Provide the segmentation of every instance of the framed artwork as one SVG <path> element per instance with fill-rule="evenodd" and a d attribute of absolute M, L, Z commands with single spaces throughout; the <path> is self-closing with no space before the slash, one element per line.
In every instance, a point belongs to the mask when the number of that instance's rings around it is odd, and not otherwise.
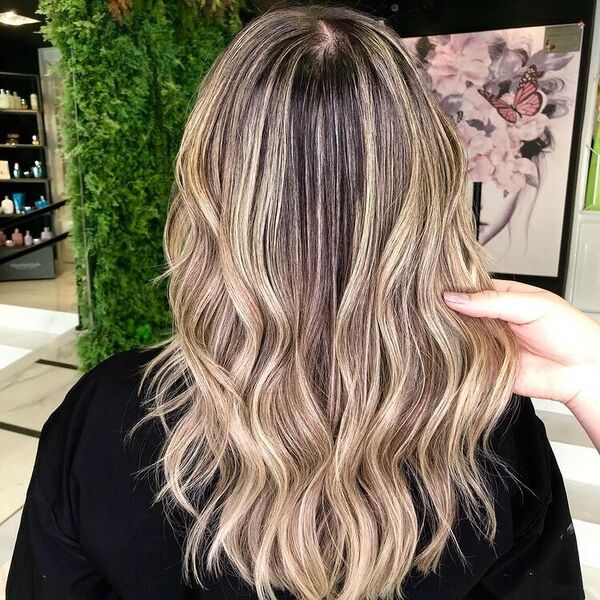
<path fill-rule="evenodd" d="M 403 39 L 406 47 L 415 59 L 427 84 L 434 92 L 444 110 L 455 120 L 464 140 L 468 158 L 468 177 L 473 186 L 474 205 L 478 214 L 478 238 L 492 256 L 492 270 L 499 274 L 557 277 L 563 240 L 563 229 L 575 117 L 583 25 L 577 24 L 527 27 L 467 33 L 412 37 Z"/>

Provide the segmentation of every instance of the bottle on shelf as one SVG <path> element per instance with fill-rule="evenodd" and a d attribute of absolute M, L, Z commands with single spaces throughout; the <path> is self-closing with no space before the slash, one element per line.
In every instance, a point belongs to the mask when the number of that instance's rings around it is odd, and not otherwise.
<path fill-rule="evenodd" d="M 27 110 L 28 108 L 26 101 L 24 98 L 21 98 L 20 101 L 20 108 L 24 110 Z"/>
<path fill-rule="evenodd" d="M 14 203 L 15 212 L 19 214 L 25 212 L 25 193 L 21 192 L 13 192 L 12 197 L 13 205 Z"/>
<path fill-rule="evenodd" d="M 42 178 L 44 177 L 44 173 L 43 168 L 41 161 L 37 160 L 36 160 L 31 170 L 33 178 Z"/>
<path fill-rule="evenodd" d="M 32 135 L 32 142 L 31 140 L 32 145 L 39 145 L 40 143 L 39 139 L 38 138 L 36 134 Z"/>
<path fill-rule="evenodd" d="M 10 199 L 6 194 L 5 196 L 1 203 L 0 204 L 1 212 L 4 214 L 14 214 L 15 210 L 14 203 L 12 199 Z"/>
<path fill-rule="evenodd" d="M 20 232 L 18 228 L 15 228 L 14 232 L 12 233 L 11 238 L 14 243 L 15 246 L 22 246 L 24 242 L 24 240 L 22 232 Z"/>
<path fill-rule="evenodd" d="M 18 179 L 16 178 L 21 178 L 21 172 L 20 168 L 19 163 L 15 163 L 13 169 L 13 178 Z"/>
<path fill-rule="evenodd" d="M 14 92 L 13 90 L 13 109 L 17 110 L 18 109 L 20 108 L 20 98 L 15 90 Z"/>
<path fill-rule="evenodd" d="M 38 208 L 42 208 L 46 206 L 48 206 L 48 202 L 44 195 L 40 195 L 40 197 L 39 199 L 35 201 L 35 207 Z"/>
<path fill-rule="evenodd" d="M 8 90 L 1 89 L 0 92 L 0 109 L 9 109 L 10 107 L 10 99 L 9 95 Z"/>
<path fill-rule="evenodd" d="M 53 232 L 51 231 L 50 230 L 49 226 L 45 226 L 43 231 L 41 233 L 40 237 L 42 241 L 48 240 L 52 238 L 53 236 Z"/>
<path fill-rule="evenodd" d="M 26 232 L 24 238 L 24 244 L 27 248 L 27 246 L 31 246 L 33 243 L 33 239 L 31 235 L 29 230 L 26 230 Z"/>
<path fill-rule="evenodd" d="M 30 95 L 30 105 L 32 110 L 38 110 L 38 99 L 37 94 L 33 93 L 31 94 Z"/>

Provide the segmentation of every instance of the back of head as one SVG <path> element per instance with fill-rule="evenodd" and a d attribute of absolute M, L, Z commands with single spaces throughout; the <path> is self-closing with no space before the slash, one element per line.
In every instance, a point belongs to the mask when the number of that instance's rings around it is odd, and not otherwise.
<path fill-rule="evenodd" d="M 344 7 L 279 7 L 254 20 L 237 35 L 203 80 L 187 123 L 177 160 L 175 193 L 164 233 L 174 333 L 144 373 L 151 379 L 150 418 L 160 418 L 168 434 L 158 466 L 166 506 L 183 508 L 192 517 L 185 548 L 185 576 L 201 580 L 203 567 L 217 570 L 224 555 L 264 599 L 281 587 L 303 600 L 393 597 L 411 569 L 434 570 L 451 536 L 459 505 L 471 521 L 491 538 L 495 525 L 493 506 L 480 465 L 480 451 L 492 459 L 487 438 L 508 404 L 515 374 L 515 347 L 509 331 L 497 322 L 467 319 L 448 310 L 441 297 L 444 289 L 474 291 L 491 287 L 474 228 L 466 187 L 465 156 L 455 124 L 440 110 L 394 31 L 376 19 Z"/>

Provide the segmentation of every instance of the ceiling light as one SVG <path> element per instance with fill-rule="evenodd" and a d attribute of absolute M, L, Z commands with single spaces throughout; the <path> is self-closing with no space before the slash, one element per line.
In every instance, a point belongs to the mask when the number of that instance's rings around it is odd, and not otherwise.
<path fill-rule="evenodd" d="M 0 22 L 6 25 L 17 26 L 39 22 L 39 20 L 23 16 L 18 14 L 13 10 L 0 13 Z"/>

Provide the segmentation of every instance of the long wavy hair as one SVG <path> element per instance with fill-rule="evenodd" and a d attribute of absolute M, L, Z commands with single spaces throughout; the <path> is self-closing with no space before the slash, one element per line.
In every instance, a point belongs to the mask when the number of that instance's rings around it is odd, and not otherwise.
<path fill-rule="evenodd" d="M 177 155 L 174 191 L 164 235 L 167 268 L 156 280 L 167 277 L 174 332 L 142 372 L 147 410 L 141 423 L 158 418 L 166 438 L 155 466 L 160 484 L 155 501 L 164 501 L 166 515 L 179 508 L 187 518 L 183 560 L 184 579 L 201 584 L 204 572 L 223 573 L 224 557 L 263 600 L 283 589 L 303 600 L 352 600 L 401 596 L 403 582 L 413 567 L 424 574 L 435 570 L 446 547 L 458 544 L 453 532 L 459 510 L 489 541 L 495 536 L 496 520 L 487 464 L 498 464 L 489 436 L 509 404 L 517 365 L 516 345 L 509 329 L 498 321 L 461 317 L 445 306 L 442 291 L 491 289 L 487 260 L 476 240 L 466 180 L 466 155 L 455 125 L 434 100 L 395 32 L 380 20 L 344 7 L 287 5 L 261 15 L 238 33 L 201 82 Z"/>

